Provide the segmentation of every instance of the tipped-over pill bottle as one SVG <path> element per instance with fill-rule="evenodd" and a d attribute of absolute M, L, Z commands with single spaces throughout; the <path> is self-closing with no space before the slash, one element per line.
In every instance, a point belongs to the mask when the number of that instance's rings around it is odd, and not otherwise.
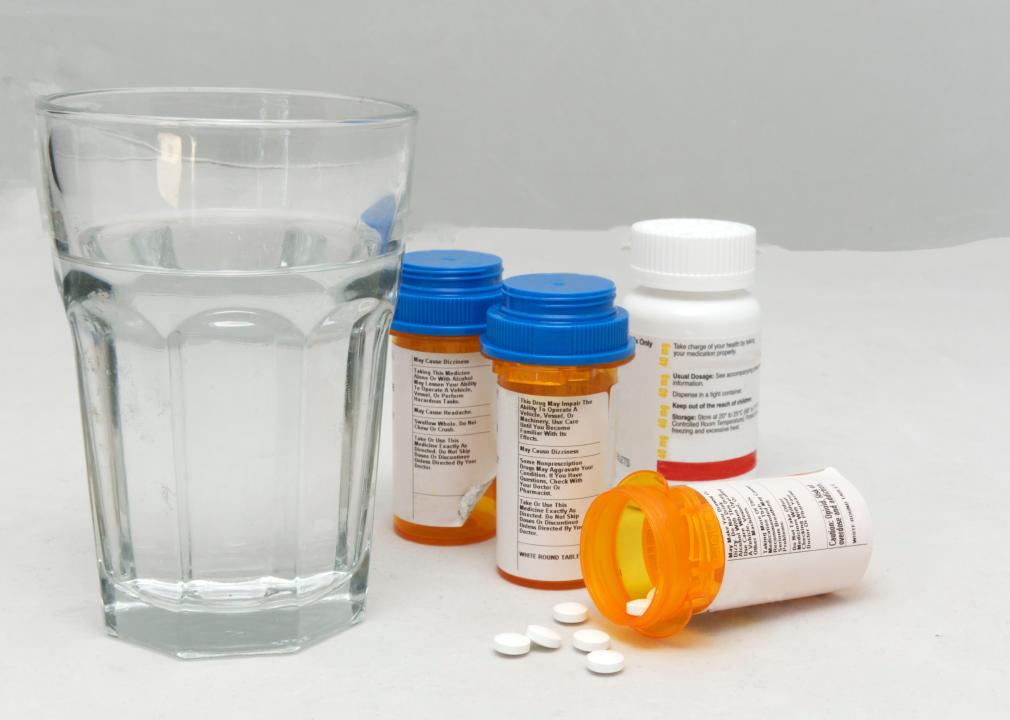
<path fill-rule="evenodd" d="M 752 226 L 727 221 L 696 219 L 662 219 L 637 222 L 631 230 L 631 271 L 636 287 L 622 301 L 630 316 L 630 331 L 637 345 L 635 359 L 622 374 L 617 441 L 618 471 L 654 469 L 671 481 L 723 479 L 747 474 L 755 467 L 757 446 L 758 376 L 760 363 L 759 304 L 748 291 L 755 277 L 756 233 Z"/>
<path fill-rule="evenodd" d="M 635 349 L 628 336 L 626 311 L 614 305 L 615 285 L 603 277 L 573 274 L 536 274 L 513 277 L 503 283 L 501 304 L 489 309 L 481 350 L 492 360 L 498 383 L 497 569 L 501 575 L 512 582 L 532 587 L 554 589 L 579 587 L 583 584 L 579 560 L 579 537 L 584 513 L 594 498 L 609 487 L 613 464 L 613 419 L 611 391 L 618 379 L 618 368 L 631 358 Z"/>
<path fill-rule="evenodd" d="M 581 539 L 582 566 L 587 588 L 599 611 L 614 623 L 631 627 L 646 635 L 660 637 L 678 633 L 694 614 L 827 593 L 855 585 L 864 574 L 871 554 L 872 532 L 868 509 L 861 495 L 838 471 L 831 468 L 811 473 L 777 478 L 752 478 L 669 485 L 659 472 L 637 471 L 595 500 L 586 514 Z M 634 605 L 646 604 L 644 614 Z"/>
<path fill-rule="evenodd" d="M 392 325 L 394 529 L 402 537 L 420 543 L 443 545 L 467 544 L 488 539 L 495 534 L 494 478 L 496 470 L 495 407 L 496 384 L 490 361 L 480 354 L 480 335 L 484 330 L 487 309 L 500 300 L 502 260 L 491 254 L 458 250 L 432 250 L 405 253 L 398 300 Z"/>

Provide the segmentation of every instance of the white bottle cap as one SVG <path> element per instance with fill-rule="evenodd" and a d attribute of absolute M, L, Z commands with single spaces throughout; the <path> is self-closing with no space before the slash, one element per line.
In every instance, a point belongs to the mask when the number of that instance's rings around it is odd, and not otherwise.
<path fill-rule="evenodd" d="M 756 229 L 749 225 L 721 220 L 676 218 L 639 221 L 631 228 L 631 270 L 637 284 L 660 289 L 687 291 L 723 291 L 745 289 L 754 283 L 756 251 Z"/>

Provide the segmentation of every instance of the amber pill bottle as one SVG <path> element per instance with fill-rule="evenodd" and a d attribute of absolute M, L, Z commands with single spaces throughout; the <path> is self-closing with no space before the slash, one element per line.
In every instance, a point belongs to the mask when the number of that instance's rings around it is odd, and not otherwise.
<path fill-rule="evenodd" d="M 528 274 L 507 279 L 502 286 L 502 302 L 489 310 L 481 350 L 492 361 L 497 380 L 498 475 L 497 488 L 497 567 L 500 575 L 511 582 L 535 588 L 561 589 L 583 586 L 579 557 L 579 535 L 584 514 L 594 498 L 610 486 L 614 465 L 613 438 L 614 424 L 612 391 L 618 379 L 618 367 L 628 362 L 635 351 L 628 334 L 628 314 L 614 305 L 615 285 L 603 277 L 572 274 Z"/>
<path fill-rule="evenodd" d="M 586 513 L 581 538 L 581 561 L 588 592 L 601 613 L 616 624 L 629 626 L 647 636 L 662 637 L 679 632 L 695 614 L 834 592 L 857 583 L 865 572 L 871 555 L 872 527 L 866 503 L 855 487 L 834 468 L 785 477 L 706 481 L 670 485 L 656 470 L 630 473 L 621 483 L 597 497 Z M 631 612 L 633 599 L 645 604 L 644 612 Z"/>
<path fill-rule="evenodd" d="M 496 255 L 462 250 L 431 250 L 405 253 L 398 300 L 392 324 L 394 529 L 400 537 L 419 543 L 438 545 L 459 545 L 484 541 L 494 536 L 496 520 L 495 503 L 496 442 L 495 437 L 495 380 L 490 361 L 480 353 L 480 335 L 485 329 L 486 310 L 500 299 L 502 263 Z"/>

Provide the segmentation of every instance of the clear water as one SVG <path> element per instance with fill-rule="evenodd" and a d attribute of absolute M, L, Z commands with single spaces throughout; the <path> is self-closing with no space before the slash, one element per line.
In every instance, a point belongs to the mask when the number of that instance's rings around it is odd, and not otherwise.
<path fill-rule="evenodd" d="M 367 578 L 375 456 L 387 334 L 399 262 L 399 250 L 366 225 L 344 226 L 292 219 L 233 216 L 91 228 L 58 247 L 57 273 L 77 350 L 83 422 L 107 627 L 112 634 L 182 656 L 292 651 L 357 621 L 362 616 Z"/>

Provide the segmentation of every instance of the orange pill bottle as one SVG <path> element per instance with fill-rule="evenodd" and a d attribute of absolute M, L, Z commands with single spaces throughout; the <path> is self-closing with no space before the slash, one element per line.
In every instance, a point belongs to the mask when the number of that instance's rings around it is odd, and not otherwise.
<path fill-rule="evenodd" d="M 618 379 L 618 368 L 631 359 L 635 348 L 628 335 L 628 318 L 624 310 L 614 305 L 615 285 L 603 277 L 570 274 L 531 274 L 506 279 L 502 288 L 502 302 L 488 311 L 486 334 L 482 338 L 482 352 L 492 360 L 497 380 L 498 479 L 497 484 L 497 566 L 500 576 L 517 584 L 544 589 L 563 589 L 583 586 L 579 555 L 579 537 L 584 513 L 594 498 L 610 486 L 614 465 L 613 439 L 614 423 L 612 390 Z"/>
<path fill-rule="evenodd" d="M 392 325 L 394 529 L 399 536 L 414 542 L 437 545 L 458 545 L 484 541 L 494 536 L 496 519 L 494 482 L 496 467 L 495 412 L 496 384 L 490 361 L 480 354 L 480 335 L 484 329 L 487 309 L 500 299 L 502 263 L 496 255 L 460 250 L 432 250 L 405 253 L 399 295 Z"/>
<path fill-rule="evenodd" d="M 597 498 L 586 512 L 581 538 L 581 559 L 587 590 L 601 613 L 616 624 L 629 626 L 646 635 L 660 638 L 680 631 L 695 614 L 833 592 L 857 583 L 865 572 L 871 555 L 872 531 L 868 509 L 859 491 L 836 470 L 830 468 L 816 472 L 779 478 L 723 480 L 671 485 L 656 471 L 637 471 Z M 644 613 L 631 612 L 633 599 L 644 605 Z"/>

